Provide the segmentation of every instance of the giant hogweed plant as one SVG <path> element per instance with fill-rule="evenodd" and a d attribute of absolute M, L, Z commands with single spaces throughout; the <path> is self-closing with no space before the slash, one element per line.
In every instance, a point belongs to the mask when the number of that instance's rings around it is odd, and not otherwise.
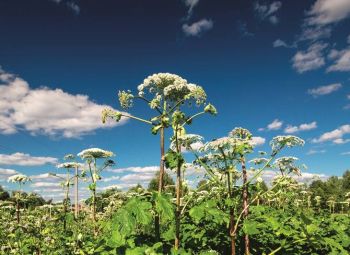
<path fill-rule="evenodd" d="M 22 174 L 17 174 L 12 176 L 11 175 L 8 179 L 8 182 L 15 183 L 19 186 L 19 191 L 15 193 L 16 207 L 16 214 L 17 224 L 21 223 L 20 222 L 20 202 L 21 198 L 22 190 L 23 185 L 32 180 L 27 176 Z"/>
<path fill-rule="evenodd" d="M 206 113 L 216 115 L 216 108 L 210 104 L 206 104 L 207 95 L 202 87 L 191 83 L 176 74 L 164 73 L 158 73 L 147 77 L 137 88 L 139 94 L 133 94 L 130 90 L 126 91 L 119 91 L 118 94 L 120 105 L 123 109 L 128 110 L 133 106 L 135 100 L 140 100 L 146 102 L 150 108 L 154 111 L 156 115 L 148 119 L 141 118 L 124 112 L 107 109 L 103 110 L 102 115 L 102 122 L 104 122 L 109 118 L 113 119 L 118 122 L 124 117 L 136 120 L 151 125 L 151 133 L 155 135 L 159 133 L 160 137 L 160 167 L 158 193 L 162 193 L 164 187 L 163 180 L 165 168 L 165 136 L 164 131 L 171 126 L 175 131 L 180 125 L 191 124 L 194 118 Z M 193 104 L 200 106 L 204 106 L 203 110 L 191 116 L 185 116 L 181 109 L 186 105 L 191 107 Z M 160 238 L 160 233 L 159 218 L 156 214 L 155 221 L 155 236 L 158 241 Z M 185 123 L 179 124 L 176 118 L 181 114 Z"/>
<path fill-rule="evenodd" d="M 88 170 L 84 169 L 82 173 L 82 177 L 86 176 L 87 171 L 91 179 L 91 183 L 89 185 L 89 190 L 91 191 L 92 199 L 92 217 L 94 225 L 94 234 L 97 235 L 96 214 L 96 197 L 97 182 L 102 179 L 101 172 L 106 168 L 115 165 L 115 162 L 109 158 L 114 156 L 113 152 L 97 148 L 89 148 L 91 149 L 86 149 L 77 154 L 84 160 L 85 160 L 88 166 Z M 104 164 L 98 167 L 97 160 L 104 159 Z"/>
<path fill-rule="evenodd" d="M 248 185 L 253 182 L 256 178 L 260 177 L 264 169 L 268 167 L 276 156 L 283 148 L 296 146 L 305 144 L 303 140 L 294 136 L 280 136 L 273 138 L 270 143 L 272 150 L 269 159 L 259 158 L 254 161 L 263 165 L 254 171 L 252 178 L 248 180 L 246 164 L 246 159 L 247 155 L 253 152 L 253 142 L 251 133 L 247 130 L 242 128 L 236 128 L 230 132 L 228 137 L 220 138 L 207 143 L 199 150 L 203 155 L 198 155 L 193 149 L 192 151 L 196 157 L 195 164 L 203 168 L 206 172 L 210 180 L 220 186 L 226 187 L 227 198 L 226 202 L 229 209 L 230 218 L 229 229 L 229 233 L 231 241 L 231 254 L 236 254 L 236 236 L 239 229 L 241 219 L 247 219 L 249 213 L 248 208 L 252 204 L 259 198 L 260 194 L 250 201 L 248 199 Z M 238 203 L 234 198 L 238 196 L 234 192 L 238 192 L 242 192 L 242 209 L 236 218 L 235 214 L 238 208 Z M 250 254 L 249 245 L 249 238 L 247 234 L 244 237 L 244 254 Z M 237 182 L 241 177 L 242 183 L 241 187 L 237 190 Z M 238 166 L 242 170 L 238 171 Z"/>
<path fill-rule="evenodd" d="M 75 185 L 75 215 L 77 218 L 77 211 L 78 203 L 77 205 L 78 197 L 78 180 L 79 176 L 78 173 L 78 169 L 82 169 L 84 167 L 83 164 L 73 161 L 71 162 L 65 162 L 57 165 L 58 170 L 59 169 L 66 169 L 66 174 L 64 178 L 60 175 L 54 173 L 50 173 L 50 175 L 60 179 L 62 180 L 60 184 L 64 192 L 63 209 L 63 214 L 64 230 L 66 230 L 67 220 L 67 213 L 70 202 L 69 195 L 71 186 Z M 71 154 L 69 154 L 64 157 L 64 160 L 70 160 L 76 158 Z M 75 169 L 75 174 L 71 175 L 71 170 Z"/>

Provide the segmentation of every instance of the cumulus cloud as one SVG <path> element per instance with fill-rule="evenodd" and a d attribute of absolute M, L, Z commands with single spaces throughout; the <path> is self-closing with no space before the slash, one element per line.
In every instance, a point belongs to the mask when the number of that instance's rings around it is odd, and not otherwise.
<path fill-rule="evenodd" d="M 183 32 L 188 36 L 199 36 L 205 32 L 213 28 L 213 21 L 209 19 L 202 19 L 190 25 L 186 24 L 185 23 L 182 27 Z"/>
<path fill-rule="evenodd" d="M 342 84 L 338 83 L 333 83 L 335 84 L 330 84 L 325 86 L 321 86 L 316 88 L 310 89 L 306 92 L 309 94 L 313 96 L 313 97 L 317 97 L 330 94 L 336 91 L 337 91 L 342 88 Z"/>
<path fill-rule="evenodd" d="M 34 188 L 55 188 L 60 187 L 60 183 L 58 182 L 35 182 L 30 185 L 30 186 Z"/>
<path fill-rule="evenodd" d="M 154 174 L 152 173 L 145 173 L 141 174 L 129 174 L 125 175 L 120 178 L 120 181 L 125 182 L 131 182 L 135 183 L 149 181 L 154 178 Z"/>
<path fill-rule="evenodd" d="M 0 134 L 11 134 L 16 133 L 21 127 L 33 134 L 42 134 L 52 136 L 62 136 L 67 138 L 78 137 L 88 134 L 99 128 L 110 128 L 115 126 L 124 124 L 126 120 L 125 118 L 118 123 L 112 121 L 104 125 L 101 121 L 101 111 L 105 108 L 110 108 L 109 106 L 98 104 L 90 100 L 88 96 L 84 95 L 72 95 L 60 89 L 52 89 L 45 87 L 35 89 L 31 89 L 28 83 L 21 78 L 6 72 L 0 68 Z"/>
<path fill-rule="evenodd" d="M 293 178 L 299 182 L 308 184 L 315 180 L 319 179 L 320 180 L 326 180 L 330 177 L 324 174 L 315 174 L 307 172 L 302 172 L 301 176 L 298 176 L 294 175 Z M 262 172 L 262 178 L 267 184 L 271 184 L 274 178 L 279 175 L 279 173 L 275 171 L 270 170 L 266 170 Z M 252 176 L 256 173 L 254 172 L 249 171 L 248 174 L 250 174 Z"/>
<path fill-rule="evenodd" d="M 260 146 L 264 144 L 265 144 L 266 140 L 265 138 L 257 136 L 253 136 L 252 138 L 252 142 L 251 144 L 255 147 Z"/>
<path fill-rule="evenodd" d="M 22 153 L 16 152 L 18 153 L 8 154 L 0 154 L 0 165 L 9 165 L 30 166 L 36 166 L 48 164 L 53 164 L 57 163 L 57 158 L 49 157 L 38 157 L 32 156 L 28 154 Z"/>
<path fill-rule="evenodd" d="M 338 128 L 331 131 L 327 132 L 323 134 L 318 138 L 315 138 L 311 141 L 314 143 L 332 142 L 335 144 L 343 144 L 349 142 L 350 142 L 350 139 L 344 139 L 344 137 L 346 134 L 350 134 L 350 125 L 348 124 L 344 125 L 343 125 Z"/>
<path fill-rule="evenodd" d="M 327 48 L 328 44 L 322 43 L 314 43 L 305 51 L 299 51 L 295 54 L 293 58 L 292 57 L 293 67 L 300 73 L 304 73 L 304 72 L 317 69 L 325 65 L 325 59 L 323 55 L 323 52 L 325 48 Z"/>
<path fill-rule="evenodd" d="M 278 120 L 280 119 L 275 119 L 274 121 L 269 124 L 268 123 L 267 129 L 270 130 L 278 130 L 282 127 L 283 123 L 283 121 Z"/>
<path fill-rule="evenodd" d="M 34 181 L 44 181 L 48 182 L 52 181 L 56 181 L 58 180 L 57 177 L 50 175 L 50 173 L 42 173 L 44 174 L 33 175 L 29 177 Z M 55 174 L 60 177 L 64 178 L 67 176 L 64 174 Z"/>
<path fill-rule="evenodd" d="M 297 133 L 297 132 L 306 131 L 314 129 L 318 128 L 317 127 L 317 123 L 318 122 L 314 121 L 310 123 L 305 123 L 298 125 L 300 126 L 296 126 L 288 125 L 284 130 L 284 132 L 288 134 Z"/>
<path fill-rule="evenodd" d="M 311 8 L 307 13 L 307 17 L 306 22 L 310 25 L 322 25 L 320 26 L 336 23 L 350 16 L 350 1 L 346 0 L 317 0 Z"/>
<path fill-rule="evenodd" d="M 335 60 L 334 64 L 333 64 L 327 68 L 327 72 L 342 71 L 342 72 L 346 71 L 350 71 L 350 48 L 346 48 L 348 49 L 340 50 L 342 51 L 332 50 L 330 53 L 328 57 L 331 59 Z"/>
<path fill-rule="evenodd" d="M 12 176 L 13 175 L 17 174 L 19 173 L 15 170 L 11 169 L 0 168 L 0 181 L 7 181 L 8 177 Z"/>
<path fill-rule="evenodd" d="M 280 21 L 279 20 L 276 14 L 277 14 L 278 10 L 282 7 L 282 2 L 278 1 L 275 1 L 270 4 L 260 4 L 259 2 L 255 2 L 254 6 L 254 10 L 255 10 L 258 16 L 261 20 L 265 20 L 265 19 L 269 20 L 272 24 L 276 24 Z"/>

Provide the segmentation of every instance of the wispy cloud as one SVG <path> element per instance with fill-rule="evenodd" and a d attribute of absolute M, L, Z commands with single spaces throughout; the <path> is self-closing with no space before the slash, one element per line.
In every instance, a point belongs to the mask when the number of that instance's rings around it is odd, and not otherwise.
<path fill-rule="evenodd" d="M 269 20 L 272 24 L 277 24 L 279 21 L 277 14 L 278 10 L 282 7 L 282 2 L 278 1 L 275 1 L 270 4 L 261 4 L 257 1 L 254 5 L 254 9 L 261 20 L 265 20 L 265 19 Z"/>
<path fill-rule="evenodd" d="M 12 134 L 17 132 L 19 128 L 23 128 L 33 134 L 42 134 L 52 136 L 62 136 L 68 138 L 79 137 L 90 133 L 99 128 L 110 128 L 115 126 L 124 124 L 127 120 L 122 118 L 121 123 L 111 122 L 102 125 L 101 118 L 101 113 L 102 109 L 111 107 L 104 105 L 100 105 L 90 100 L 88 96 L 84 95 L 72 95 L 60 89 L 51 89 L 47 87 L 43 87 L 36 89 L 31 89 L 26 81 L 21 78 L 6 72 L 0 68 L 0 134 Z"/>
<path fill-rule="evenodd" d="M 120 168 L 114 169 L 106 169 L 107 172 L 120 173 L 130 172 L 143 174 L 144 173 L 154 173 L 158 171 L 159 171 L 159 166 L 147 166 L 143 167 L 137 166 L 135 167 Z"/>
<path fill-rule="evenodd" d="M 327 72 L 329 72 L 342 71 L 340 72 L 350 71 L 350 48 L 345 49 L 340 51 L 336 50 L 332 50 L 330 53 L 328 57 L 333 60 L 334 60 L 334 64 L 333 64 L 327 68 Z"/>
<path fill-rule="evenodd" d="M 213 21 L 210 19 L 203 19 L 201 20 L 200 20 L 191 24 L 192 25 L 184 24 L 182 27 L 183 32 L 188 36 L 199 36 L 203 34 L 203 33 L 212 29 L 213 27 Z"/>
<path fill-rule="evenodd" d="M 243 36 L 241 37 L 253 37 L 254 35 L 254 33 L 250 32 L 248 29 L 247 23 L 244 22 L 240 20 L 237 23 L 237 28 L 238 32 Z"/>
<path fill-rule="evenodd" d="M 350 142 L 350 139 L 344 139 L 344 137 L 346 134 L 350 134 L 350 126 L 348 123 L 347 125 L 343 125 L 338 128 L 331 131 L 327 132 L 323 134 L 318 138 L 315 138 L 311 141 L 314 143 L 332 142 L 335 144 L 342 144 Z"/>
<path fill-rule="evenodd" d="M 77 16 L 80 12 L 80 7 L 75 1 L 63 0 L 49 0 L 57 4 L 62 4 L 66 5 L 68 9 L 75 13 Z"/>
<path fill-rule="evenodd" d="M 295 44 L 291 44 L 291 45 L 286 43 L 286 42 L 280 39 L 278 39 L 273 42 L 273 47 L 275 48 L 280 47 L 291 48 L 295 48 L 296 46 Z"/>
<path fill-rule="evenodd" d="M 324 49 L 329 45 L 325 43 L 314 43 L 305 51 L 299 51 L 295 54 L 293 58 L 292 57 L 293 67 L 300 73 L 304 73 L 304 72 L 317 69 L 325 65 L 325 58 L 323 54 Z"/>
<path fill-rule="evenodd" d="M 318 122 L 314 121 L 310 123 L 305 123 L 298 125 L 300 126 L 296 126 L 288 125 L 284 130 L 284 132 L 290 134 L 299 132 L 304 131 L 312 130 L 317 128 L 317 123 Z"/>
<path fill-rule="evenodd" d="M 307 93 L 313 96 L 313 97 L 317 97 L 330 94 L 336 91 L 337 91 L 342 88 L 342 84 L 338 83 L 333 83 L 335 84 L 331 84 L 314 88 L 308 90 Z"/>
<path fill-rule="evenodd" d="M 53 164 L 57 163 L 57 158 L 51 157 L 40 157 L 32 156 L 28 154 L 17 152 L 18 153 L 8 154 L 0 154 L 0 165 L 9 165 L 30 166 L 38 166 L 48 164 Z"/>
<path fill-rule="evenodd" d="M 306 154 L 306 155 L 310 155 L 321 154 L 326 153 L 326 150 L 324 149 L 320 150 L 314 149 L 310 149 Z"/>
<path fill-rule="evenodd" d="M 341 155 L 347 155 L 345 156 L 350 155 L 350 151 L 345 152 L 341 153 Z"/>
<path fill-rule="evenodd" d="M 186 18 L 187 20 L 190 19 L 191 15 L 192 17 L 194 7 L 199 3 L 199 0 L 183 0 L 186 6 L 187 7 L 188 7 L 187 17 Z"/>

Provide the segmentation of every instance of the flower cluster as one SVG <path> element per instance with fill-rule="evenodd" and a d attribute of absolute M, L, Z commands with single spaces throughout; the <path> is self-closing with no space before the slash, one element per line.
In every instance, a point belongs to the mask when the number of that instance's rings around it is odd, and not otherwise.
<path fill-rule="evenodd" d="M 195 150 L 198 145 L 202 145 L 202 143 L 204 139 L 202 136 L 194 134 L 186 134 L 178 137 L 178 140 L 179 144 L 187 150 Z M 176 149 L 175 142 L 173 140 L 170 147 L 174 150 Z"/>
<path fill-rule="evenodd" d="M 75 162 L 66 162 L 59 164 L 55 167 L 60 168 L 64 168 L 68 169 L 70 168 L 74 168 L 78 167 L 76 168 L 81 169 L 85 166 L 83 164 Z"/>
<path fill-rule="evenodd" d="M 298 175 L 301 175 L 301 172 L 299 167 L 295 165 L 295 161 L 296 161 L 299 159 L 295 157 L 284 156 L 286 157 L 281 157 L 275 160 L 273 164 L 273 166 L 279 170 L 284 174 L 285 173 L 294 173 Z"/>
<path fill-rule="evenodd" d="M 84 150 L 79 153 L 78 152 L 78 156 L 82 158 L 82 159 L 95 158 L 106 158 L 114 156 L 114 153 L 110 151 L 102 150 L 104 149 L 95 148 L 92 148 Z"/>
<path fill-rule="evenodd" d="M 31 181 L 31 180 L 28 176 L 21 174 L 17 174 L 12 176 L 11 175 L 8 179 L 8 182 L 17 183 L 23 184 L 29 181 Z"/>
<path fill-rule="evenodd" d="M 266 164 L 269 160 L 270 159 L 264 158 L 255 158 L 251 160 L 250 159 L 249 163 L 252 163 L 256 165 Z"/>
<path fill-rule="evenodd" d="M 167 73 L 157 73 L 159 74 L 154 74 L 146 78 L 142 84 L 138 86 L 139 96 L 144 97 L 146 92 L 153 94 L 155 94 L 155 98 L 150 102 L 150 106 L 153 108 L 160 105 L 160 102 L 162 99 L 171 101 L 176 102 L 183 100 L 187 100 L 194 99 L 198 105 L 203 104 L 206 100 L 206 94 L 202 87 L 194 84 L 189 83 L 184 79 L 178 75 Z"/>
<path fill-rule="evenodd" d="M 280 150 L 282 148 L 286 146 L 289 147 L 299 146 L 303 146 L 305 143 L 305 141 L 298 137 L 290 135 L 286 135 L 288 136 L 278 136 L 274 137 L 270 143 L 270 145 L 274 151 Z"/>
<path fill-rule="evenodd" d="M 130 90 L 126 91 L 119 91 L 118 94 L 119 101 L 122 108 L 127 109 L 133 106 L 133 100 L 134 96 L 132 95 Z"/>

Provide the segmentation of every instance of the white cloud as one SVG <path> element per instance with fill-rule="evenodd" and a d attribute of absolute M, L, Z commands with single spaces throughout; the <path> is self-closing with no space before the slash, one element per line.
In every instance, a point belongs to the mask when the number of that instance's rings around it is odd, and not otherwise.
<path fill-rule="evenodd" d="M 313 96 L 314 97 L 316 97 L 330 94 L 336 91 L 337 91 L 342 88 L 342 84 L 338 83 L 333 83 L 335 84 L 330 84 L 325 86 L 321 86 L 316 88 L 310 89 L 306 92 L 309 94 Z"/>
<path fill-rule="evenodd" d="M 341 155 L 350 155 L 350 151 L 346 152 L 341 153 Z"/>
<path fill-rule="evenodd" d="M 102 178 L 102 181 L 105 182 L 109 182 L 117 180 L 120 180 L 120 176 L 112 176 L 110 177 Z"/>
<path fill-rule="evenodd" d="M 316 121 L 312 121 L 314 122 L 301 124 L 299 126 L 295 126 L 289 125 L 285 128 L 284 132 L 289 134 L 294 133 L 296 133 L 302 131 L 306 131 L 314 129 L 318 128 L 317 127 L 317 123 Z"/>
<path fill-rule="evenodd" d="M 207 31 L 213 28 L 213 20 L 203 19 L 201 20 L 196 22 L 191 24 L 192 25 L 184 24 L 182 27 L 182 29 L 187 36 L 198 36 Z"/>
<path fill-rule="evenodd" d="M 253 136 L 252 139 L 252 144 L 254 147 L 263 145 L 264 143 L 265 145 L 266 140 L 265 138 L 257 136 Z"/>
<path fill-rule="evenodd" d="M 305 51 L 299 51 L 295 54 L 293 58 L 292 57 L 293 67 L 300 73 L 302 73 L 308 71 L 317 69 L 325 65 L 325 59 L 323 55 L 324 48 L 325 49 L 328 45 L 329 44 L 321 43 L 314 43 Z"/>
<path fill-rule="evenodd" d="M 124 168 L 110 169 L 106 169 L 106 171 L 116 173 L 134 172 L 135 173 L 154 173 L 158 171 L 159 171 L 159 166 L 147 166 L 145 167 L 130 167 Z"/>
<path fill-rule="evenodd" d="M 74 12 L 74 13 L 78 15 L 80 12 L 80 8 L 76 3 L 72 2 L 67 2 L 66 4 L 68 8 Z"/>
<path fill-rule="evenodd" d="M 189 19 L 192 15 L 194 7 L 199 3 L 199 0 L 184 0 L 184 2 L 186 6 L 187 8 L 188 6 L 188 11 L 186 20 L 187 19 Z"/>
<path fill-rule="evenodd" d="M 295 44 L 291 44 L 291 45 L 288 44 L 284 41 L 280 39 L 278 39 L 273 42 L 273 47 L 275 48 L 280 47 L 291 48 L 295 48 L 296 46 Z"/>
<path fill-rule="evenodd" d="M 8 154 L 0 154 L 0 165 L 10 165 L 31 166 L 36 166 L 48 164 L 53 164 L 57 163 L 57 158 L 49 157 L 35 157 L 28 154 L 21 153 L 17 152 L 18 153 Z"/>
<path fill-rule="evenodd" d="M 64 2 L 63 0 L 49 0 L 57 4 L 65 3 L 68 8 L 69 9 L 74 12 L 74 13 L 78 15 L 80 12 L 80 8 L 78 4 L 73 1 L 68 1 Z"/>
<path fill-rule="evenodd" d="M 314 180 L 320 179 L 322 180 L 326 180 L 330 177 L 324 174 L 315 174 L 307 172 L 302 172 L 301 176 L 293 175 L 293 178 L 299 182 L 304 183 L 309 183 L 313 181 Z M 274 177 L 278 176 L 280 173 L 270 170 L 266 170 L 262 172 L 262 178 L 267 184 L 271 184 L 272 180 L 273 182 Z M 248 174 L 253 175 L 254 175 L 254 172 L 249 171 Z"/>
<path fill-rule="evenodd" d="M 47 182 L 54 181 L 58 181 L 58 178 L 54 176 L 50 175 L 50 173 L 44 173 L 42 174 L 34 175 L 30 176 L 31 179 L 36 181 L 41 180 L 41 181 L 44 180 Z M 64 174 L 55 174 L 60 177 L 64 178 L 67 176 Z"/>
<path fill-rule="evenodd" d="M 306 26 L 303 30 L 301 35 L 298 39 L 298 41 L 307 41 L 305 40 L 315 41 L 321 39 L 328 38 L 331 36 L 332 30 L 330 27 L 310 27 Z"/>
<path fill-rule="evenodd" d="M 255 10 L 261 20 L 265 20 L 265 19 L 269 20 L 272 24 L 277 24 L 279 21 L 278 17 L 276 16 L 277 12 L 282 6 L 282 2 L 278 1 L 275 1 L 270 4 L 259 4 L 259 2 L 255 2 L 254 7 Z"/>
<path fill-rule="evenodd" d="M 311 149 L 305 154 L 307 155 L 322 154 L 326 152 L 327 151 L 323 149 L 321 150 Z"/>
<path fill-rule="evenodd" d="M 336 129 L 329 132 L 327 132 L 323 134 L 318 138 L 314 138 L 312 141 L 312 142 L 317 143 L 327 142 L 329 141 L 334 143 L 335 144 L 343 144 L 349 142 L 350 142 L 350 139 L 346 139 L 342 138 L 347 134 L 350 134 L 350 125 L 348 124 L 346 125 L 340 126 L 340 127 Z"/>
<path fill-rule="evenodd" d="M 317 0 L 311 8 L 311 9 L 307 14 L 308 16 L 306 22 L 310 25 L 317 25 L 321 26 L 336 23 L 350 16 L 350 0 Z"/>
<path fill-rule="evenodd" d="M 146 173 L 142 174 L 129 174 L 125 175 L 120 178 L 120 181 L 125 182 L 131 182 L 135 183 L 149 181 L 154 178 L 155 175 L 152 173 Z"/>
<path fill-rule="evenodd" d="M 17 171 L 12 169 L 8 169 L 0 168 L 0 175 L 13 175 L 18 173 Z"/>
<path fill-rule="evenodd" d="M 327 68 L 327 72 L 342 71 L 350 71 L 350 48 L 343 50 L 340 51 L 334 50 L 333 49 L 329 55 L 329 58 L 335 60 L 335 63 Z"/>
<path fill-rule="evenodd" d="M 268 124 L 267 129 L 270 130 L 278 130 L 282 127 L 283 123 L 284 122 L 277 119 L 275 119 L 272 123 Z"/>
<path fill-rule="evenodd" d="M 60 183 L 58 182 L 35 182 L 30 185 L 30 186 L 34 188 L 51 188 L 60 187 Z"/>
<path fill-rule="evenodd" d="M 11 169 L 0 168 L 0 181 L 6 181 L 9 179 L 7 178 L 11 176 L 14 175 L 19 173 L 15 170 Z"/>
<path fill-rule="evenodd" d="M 254 36 L 254 33 L 250 32 L 247 26 L 247 23 L 240 20 L 237 23 L 237 28 L 240 34 L 244 37 L 250 37 Z"/>
<path fill-rule="evenodd" d="M 124 117 L 119 124 L 112 120 L 104 125 L 101 121 L 101 113 L 104 108 L 111 108 L 106 105 L 100 105 L 91 101 L 87 95 L 74 95 L 67 93 L 60 89 L 52 89 L 45 87 L 35 89 L 31 89 L 26 81 L 14 75 L 4 72 L 0 67 L 0 134 L 11 134 L 16 133 L 21 127 L 33 134 L 43 134 L 53 136 L 62 136 L 67 138 L 78 137 L 90 133 L 99 128 L 109 128 L 123 124 L 127 121 Z"/>

